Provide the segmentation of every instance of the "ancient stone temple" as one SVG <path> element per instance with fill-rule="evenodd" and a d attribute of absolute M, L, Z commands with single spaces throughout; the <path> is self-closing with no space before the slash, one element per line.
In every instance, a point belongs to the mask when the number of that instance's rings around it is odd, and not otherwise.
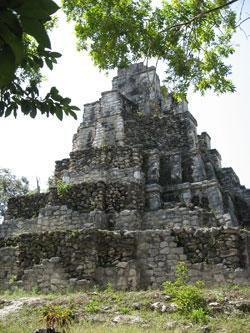
<path fill-rule="evenodd" d="M 35 287 L 45 291 L 63 288 L 82 289 L 97 285 L 105 286 L 108 282 L 121 289 L 154 288 L 160 287 L 163 281 L 174 278 L 176 264 L 181 261 L 187 263 L 192 280 L 202 279 L 210 283 L 244 283 L 249 279 L 250 256 L 250 233 L 246 230 L 250 225 L 250 191 L 240 184 L 239 179 L 232 168 L 222 168 L 220 152 L 211 148 L 209 135 L 204 132 L 197 135 L 197 122 L 189 111 L 187 102 L 176 103 L 171 95 L 166 96 L 161 93 L 160 82 L 154 67 L 146 67 L 142 64 L 135 64 L 126 69 L 119 70 L 111 91 L 104 92 L 99 100 L 84 107 L 83 120 L 73 140 L 73 150 L 68 158 L 55 163 L 55 183 L 48 192 L 10 199 L 4 222 L 0 227 L 0 288 L 4 289 L 17 286 L 27 289 Z"/>

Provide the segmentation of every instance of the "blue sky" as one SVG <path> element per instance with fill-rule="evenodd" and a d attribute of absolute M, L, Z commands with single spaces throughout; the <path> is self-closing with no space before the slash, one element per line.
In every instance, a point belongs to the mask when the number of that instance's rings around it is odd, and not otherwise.
<path fill-rule="evenodd" d="M 235 38 L 235 42 L 238 46 L 235 54 L 230 60 L 233 66 L 233 73 L 232 77 L 237 89 L 237 93 L 218 96 L 208 93 L 204 98 L 195 93 L 189 95 L 189 109 L 198 121 L 198 132 L 207 131 L 212 139 L 212 147 L 217 149 L 221 153 L 223 166 L 232 166 L 240 178 L 242 184 L 250 188 L 250 69 L 250 42 L 241 31 Z M 63 122 L 53 118 L 45 118 L 37 117 L 35 120 L 20 116 L 17 120 L 10 118 L 4 119 L 0 117 L 0 167 L 10 168 L 17 176 L 26 176 L 34 187 L 36 177 L 39 177 L 43 188 L 46 187 L 48 177 L 53 174 L 55 160 L 68 157 L 72 147 L 72 138 L 82 118 L 82 110 L 77 121 L 67 117 Z M 58 27 L 51 35 L 54 51 L 62 52 L 63 56 L 53 72 L 46 72 L 47 79 L 42 88 L 45 92 L 53 85 L 57 86 L 61 93 L 71 98 L 74 104 L 82 108 L 83 104 L 99 99 L 101 92 L 111 88 L 111 79 L 115 74 L 115 70 L 107 75 L 99 72 L 87 55 L 76 51 L 76 45 L 72 25 L 66 23 L 61 14 Z M 250 24 L 245 24 L 245 29 L 250 35 Z M 248 3 L 245 11 L 250 12 L 250 4 Z M 158 71 L 160 78 L 162 73 Z"/>

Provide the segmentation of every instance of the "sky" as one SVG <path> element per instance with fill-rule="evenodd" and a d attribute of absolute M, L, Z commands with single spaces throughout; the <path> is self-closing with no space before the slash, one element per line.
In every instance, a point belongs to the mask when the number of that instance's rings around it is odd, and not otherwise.
<path fill-rule="evenodd" d="M 73 103 L 81 108 L 77 121 L 67 116 L 62 122 L 52 117 L 48 118 L 39 116 L 33 119 L 20 115 L 17 119 L 11 118 L 0 118 L 0 168 L 8 168 L 18 176 L 26 176 L 29 180 L 32 188 L 36 183 L 36 177 L 38 177 L 42 188 L 46 190 L 48 177 L 53 176 L 55 160 L 67 158 L 72 149 L 72 139 L 82 119 L 83 105 L 96 100 L 100 98 L 101 92 L 111 89 L 111 78 L 116 75 L 116 71 L 112 71 L 107 74 L 100 72 L 93 64 L 89 56 L 76 50 L 76 43 L 73 26 L 67 23 L 62 12 L 59 18 L 58 26 L 51 35 L 53 50 L 63 54 L 54 70 L 45 72 L 47 79 L 42 86 L 43 93 L 48 91 L 51 86 L 56 86 L 63 95 L 71 98 Z M 250 189 L 250 60 L 250 38 L 247 40 L 243 32 L 239 32 L 234 40 L 237 45 L 235 54 L 230 60 L 233 66 L 233 73 L 232 77 L 237 89 L 237 93 L 218 96 L 210 93 L 203 97 L 198 94 L 190 94 L 188 99 L 190 111 L 198 121 L 198 134 L 205 130 L 211 137 L 212 148 L 216 148 L 222 156 L 223 167 L 232 167 L 238 175 L 242 184 Z M 250 24 L 246 24 L 245 28 L 250 34 Z M 159 68 L 158 73 L 161 79 L 163 73 Z M 250 6 L 248 2 L 246 10 L 250 13 Z"/>

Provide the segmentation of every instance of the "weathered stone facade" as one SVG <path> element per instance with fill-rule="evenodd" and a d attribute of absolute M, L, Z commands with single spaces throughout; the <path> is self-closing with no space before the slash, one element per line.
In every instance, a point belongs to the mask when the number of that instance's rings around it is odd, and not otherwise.
<path fill-rule="evenodd" d="M 85 105 L 83 120 L 73 140 L 73 149 L 69 158 L 56 162 L 55 177 L 65 184 L 61 189 L 52 184 L 48 193 L 14 198 L 9 201 L 8 209 L 4 222 L 0 227 L 0 288 L 4 289 L 17 286 L 27 289 L 35 287 L 45 291 L 66 288 L 87 288 L 94 285 L 104 285 L 110 282 L 118 289 L 159 288 L 164 280 L 174 278 L 175 265 L 182 260 L 189 266 L 192 280 L 202 279 L 210 283 L 232 282 L 246 283 L 249 277 L 250 257 L 250 234 L 247 230 L 250 225 L 250 191 L 240 184 L 238 177 L 231 168 L 222 168 L 220 155 L 216 149 L 211 149 L 210 138 L 206 132 L 197 135 L 197 122 L 188 110 L 187 102 L 176 103 L 171 95 L 165 96 L 161 95 L 160 82 L 154 67 L 147 68 L 140 63 L 118 71 L 118 76 L 113 79 L 113 90 L 103 93 L 99 101 Z"/>

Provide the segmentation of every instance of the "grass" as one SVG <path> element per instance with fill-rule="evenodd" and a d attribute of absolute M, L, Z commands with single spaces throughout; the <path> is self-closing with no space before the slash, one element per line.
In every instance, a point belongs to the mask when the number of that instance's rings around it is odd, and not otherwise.
<path fill-rule="evenodd" d="M 29 293 L 19 290 L 11 293 L 7 292 L 0 294 L 0 299 L 9 300 L 14 300 L 23 297 L 38 297 L 43 300 L 44 304 L 48 304 L 73 309 L 75 316 L 70 329 L 70 333 L 147 333 L 166 333 L 170 332 L 179 333 L 187 332 L 194 333 L 203 332 L 202 327 L 207 324 L 211 332 L 232 333 L 246 333 L 250 332 L 250 315 L 237 310 L 232 311 L 205 315 L 207 320 L 203 320 L 204 315 L 201 310 L 195 310 L 192 318 L 188 315 L 179 312 L 173 313 L 162 313 L 158 311 L 152 311 L 150 304 L 160 301 L 165 302 L 165 295 L 160 291 L 155 290 L 132 292 L 128 292 L 114 291 L 111 287 L 103 291 L 93 291 L 78 293 L 71 293 L 73 292 L 42 295 L 34 291 Z M 10 314 L 4 320 L 0 321 L 0 333 L 32 333 L 36 328 L 46 327 L 43 319 L 44 305 L 38 304 L 24 306 L 19 312 Z M 224 287 L 213 289 L 204 289 L 204 295 L 209 301 L 219 301 L 222 305 L 225 300 L 250 299 L 250 287 L 242 287 L 237 286 L 233 287 L 222 286 Z M 114 324 L 112 320 L 117 315 L 141 316 L 142 322 L 135 324 Z M 166 329 L 167 323 L 175 322 L 174 329 Z M 139 311 L 134 305 L 135 303 L 140 305 Z"/>
<path fill-rule="evenodd" d="M 66 292 L 43 295 L 34 290 L 28 293 L 21 290 L 0 294 L 0 305 L 2 299 L 9 301 L 30 297 L 39 299 L 33 304 L 25 306 L 14 313 L 8 314 L 0 323 L 0 333 L 29 333 L 40 327 L 53 327 L 62 333 L 79 333 L 83 332 L 108 333 L 173 332 L 177 333 L 186 332 L 194 333 L 205 332 L 246 333 L 250 332 L 250 315 L 231 305 L 230 301 L 250 299 L 250 287 L 230 286 L 223 286 L 219 288 L 206 289 L 203 283 L 188 284 L 188 270 L 184 264 L 180 263 L 177 268 L 175 281 L 168 281 L 163 284 L 163 290 L 154 290 L 131 292 L 115 291 L 110 284 L 103 292 L 97 290 L 81 293 Z M 173 312 L 162 312 L 163 307 L 176 310 Z M 209 304 L 211 302 L 217 302 L 215 311 Z M 118 325 L 113 319 L 119 315 L 120 321 Z M 131 319 L 139 318 L 139 321 L 131 323 Z M 160 304 L 154 311 L 153 303 Z M 121 318 L 125 320 L 122 325 Z M 171 301 L 175 306 L 171 306 Z"/>

